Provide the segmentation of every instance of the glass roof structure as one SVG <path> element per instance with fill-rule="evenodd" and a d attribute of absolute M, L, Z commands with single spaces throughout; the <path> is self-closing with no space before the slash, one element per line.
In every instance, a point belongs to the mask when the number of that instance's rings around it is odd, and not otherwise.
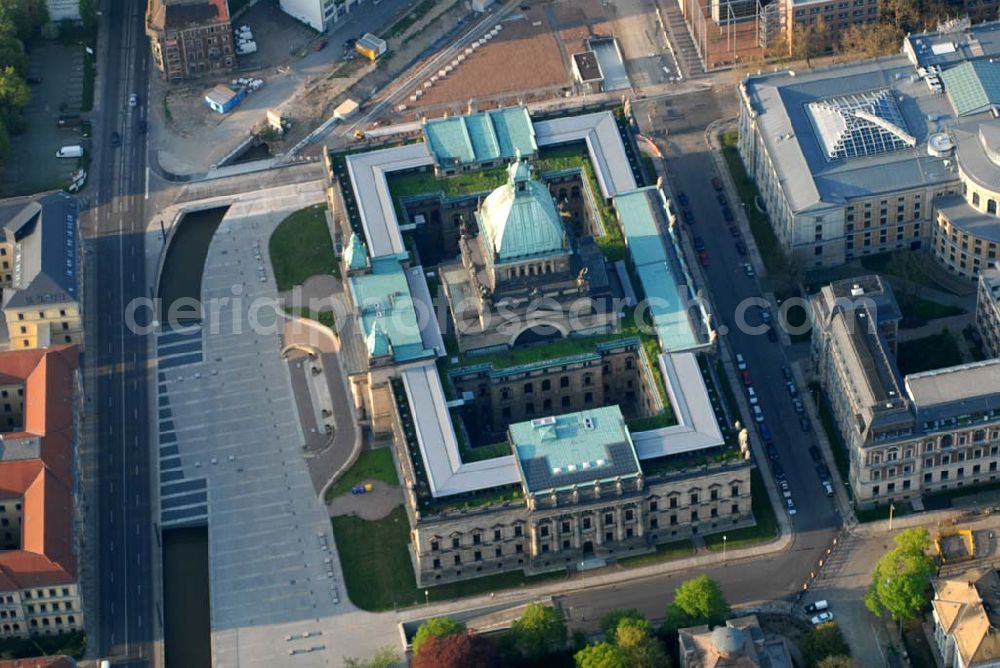
<path fill-rule="evenodd" d="M 905 122 L 889 89 L 880 89 L 837 97 L 806 104 L 807 112 L 825 156 L 828 161 L 856 157 L 871 156 L 916 146 L 916 140 L 906 129 Z"/>
<path fill-rule="evenodd" d="M 1000 63 L 995 63 L 990 60 L 976 60 L 964 62 L 945 71 L 940 74 L 948 96 L 957 115 L 962 116 L 971 115 L 988 111 L 992 105 L 1000 104 Z"/>

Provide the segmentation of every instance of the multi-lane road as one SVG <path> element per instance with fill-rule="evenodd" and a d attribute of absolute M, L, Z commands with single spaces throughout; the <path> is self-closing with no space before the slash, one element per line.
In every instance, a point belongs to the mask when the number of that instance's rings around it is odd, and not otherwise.
<path fill-rule="evenodd" d="M 97 185 L 85 218 L 87 242 L 86 271 L 89 278 L 87 304 L 91 312 L 85 364 L 92 365 L 97 387 L 88 388 L 91 410 L 97 422 L 93 433 L 97 455 L 95 489 L 90 490 L 89 501 L 97 506 L 90 515 L 97 520 L 95 542 L 97 635 L 89 640 L 99 654 L 145 663 L 150 656 L 154 635 L 152 522 L 150 496 L 149 418 L 146 341 L 126 326 L 124 312 L 131 299 L 148 296 L 145 277 L 144 214 L 146 179 L 146 142 L 138 124 L 145 118 L 150 62 L 143 27 L 145 4 L 142 0 L 107 0 L 101 4 L 102 47 L 96 57 L 101 84 L 99 106 L 95 120 L 92 177 Z M 113 131 L 121 134 L 121 146 L 112 148 L 110 140 Z M 136 94 L 138 103 L 131 107 L 129 97 Z"/>

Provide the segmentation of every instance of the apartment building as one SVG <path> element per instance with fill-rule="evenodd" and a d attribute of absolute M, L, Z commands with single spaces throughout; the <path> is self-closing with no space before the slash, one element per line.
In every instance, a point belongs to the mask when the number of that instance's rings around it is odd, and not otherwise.
<path fill-rule="evenodd" d="M 23 400 L 24 412 L 14 424 L 0 425 L 5 446 L 0 461 L 0 638 L 65 632 L 83 629 L 83 613 L 77 578 L 77 543 L 74 529 L 77 489 L 77 426 L 80 397 L 76 347 L 62 345 L 43 350 L 0 352 L 0 371 L 6 382 L 0 401 L 6 404 Z M 17 397 L 10 395 L 8 386 L 17 386 Z"/>
<path fill-rule="evenodd" d="M 172 81 L 205 76 L 214 76 L 232 69 L 236 63 L 233 45 L 233 34 L 227 0 L 148 0 L 146 16 L 146 34 L 149 39 L 154 63 L 159 71 L 162 79 Z"/>
<path fill-rule="evenodd" d="M 1000 459 L 1000 358 L 902 376 L 896 364 L 894 336 L 901 316 L 890 289 L 875 275 L 830 283 L 813 299 L 814 325 L 812 357 L 817 377 L 823 387 L 850 459 L 849 481 L 856 502 L 863 507 L 907 500 L 929 493 L 996 481 Z"/>
<path fill-rule="evenodd" d="M 10 350 L 41 348 L 57 344 L 83 344 L 83 324 L 81 315 L 78 200 L 64 193 L 58 192 L 39 196 L 16 198 L 0 201 L 0 287 L 3 291 L 2 307 Z"/>

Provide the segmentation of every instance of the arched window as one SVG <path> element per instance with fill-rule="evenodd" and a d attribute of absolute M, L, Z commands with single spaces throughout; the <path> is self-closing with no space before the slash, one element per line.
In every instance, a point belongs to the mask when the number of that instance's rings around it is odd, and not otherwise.
<path fill-rule="evenodd" d="M 973 192 L 972 201 L 973 206 L 977 206 L 977 208 L 980 204 L 980 196 L 978 192 Z"/>
<path fill-rule="evenodd" d="M 993 199 L 989 199 L 987 203 L 987 213 L 991 214 L 996 215 L 997 211 L 997 202 Z"/>

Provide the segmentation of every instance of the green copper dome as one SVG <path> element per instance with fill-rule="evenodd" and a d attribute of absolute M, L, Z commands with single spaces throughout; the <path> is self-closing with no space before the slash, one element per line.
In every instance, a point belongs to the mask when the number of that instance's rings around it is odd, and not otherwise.
<path fill-rule="evenodd" d="M 493 191 L 484 201 L 478 214 L 480 227 L 497 262 L 514 261 L 564 251 L 567 247 L 566 233 L 552 197 L 545 185 L 532 179 L 529 166 L 519 158 L 508 167 L 508 182 Z"/>

